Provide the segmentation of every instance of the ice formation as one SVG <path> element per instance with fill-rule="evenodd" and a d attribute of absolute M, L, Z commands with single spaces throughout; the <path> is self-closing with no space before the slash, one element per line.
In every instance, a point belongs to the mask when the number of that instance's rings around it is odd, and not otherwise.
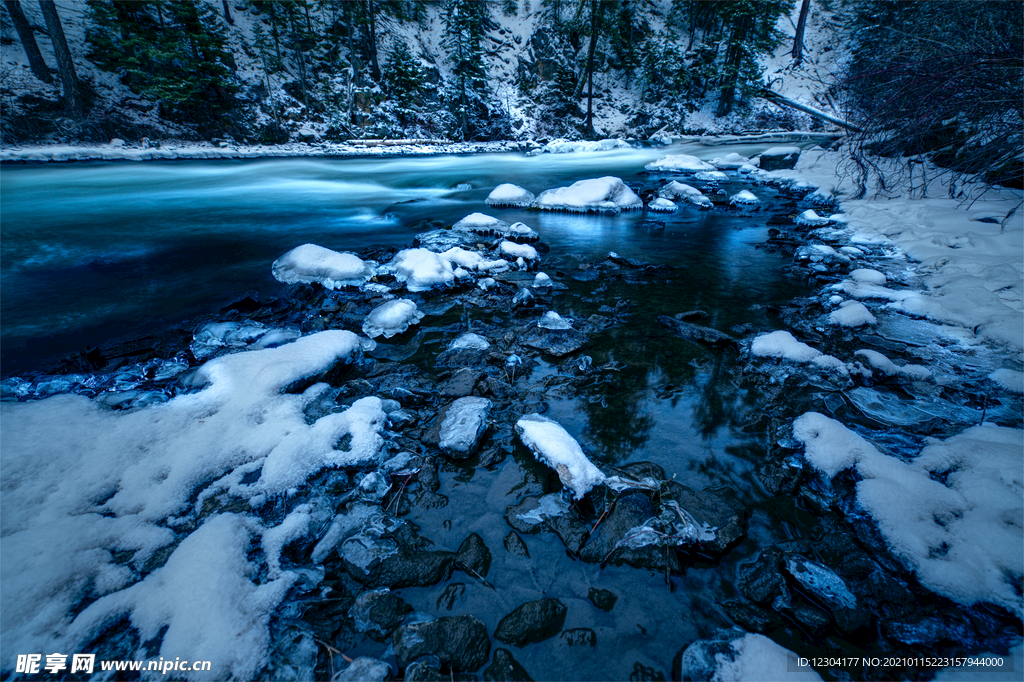
<path fill-rule="evenodd" d="M 463 397 L 454 401 L 449 407 L 441 424 L 439 445 L 445 452 L 453 452 L 464 457 L 472 453 L 477 446 L 483 433 L 487 427 L 487 418 L 492 404 L 489 399 L 477 397 Z"/>
<path fill-rule="evenodd" d="M 661 172 L 668 171 L 685 172 L 712 171 L 716 170 L 714 166 L 694 156 L 688 155 L 670 155 L 645 165 L 645 169 L 649 171 Z"/>
<path fill-rule="evenodd" d="M 372 339 L 382 335 L 387 338 L 403 333 L 412 325 L 417 324 L 424 317 L 424 313 L 419 312 L 415 302 L 407 299 L 398 299 L 388 301 L 373 309 L 366 317 L 362 325 L 362 331 Z"/>
<path fill-rule="evenodd" d="M 928 378 L 932 373 L 925 367 L 918 365 L 898 365 L 880 352 L 868 349 L 862 349 L 855 352 L 855 355 L 860 357 L 867 361 L 869 365 L 889 376 L 900 375 L 905 376 L 912 379 L 921 380 Z"/>
<path fill-rule="evenodd" d="M 753 355 L 761 357 L 768 357 L 791 360 L 797 362 L 810 362 L 823 354 L 821 352 L 795 339 L 789 331 L 781 330 L 758 336 L 752 341 L 751 350 Z"/>
<path fill-rule="evenodd" d="M 729 176 L 723 172 L 715 170 L 709 171 L 699 171 L 693 176 L 695 180 L 708 183 L 719 183 L 727 181 Z"/>
<path fill-rule="evenodd" d="M 830 222 L 828 218 L 825 218 L 819 215 L 812 209 L 808 209 L 799 214 L 795 220 L 796 225 L 811 227 L 818 227 L 826 225 Z"/>
<path fill-rule="evenodd" d="M 521 258 L 529 261 L 539 259 L 539 254 L 535 248 L 529 245 L 506 241 L 502 241 L 499 247 L 499 253 L 515 258 Z"/>
<path fill-rule="evenodd" d="M 528 207 L 535 201 L 535 195 L 527 190 L 517 185 L 507 183 L 503 183 L 495 187 L 488 196 L 485 201 L 489 206 L 496 207 Z"/>
<path fill-rule="evenodd" d="M 356 255 L 348 252 L 338 252 L 313 244 L 304 244 L 287 252 L 273 263 L 272 271 L 275 278 L 284 283 L 318 283 L 329 289 L 336 289 L 348 286 L 358 286 L 364 284 L 375 275 L 375 263 L 364 261 Z"/>
<path fill-rule="evenodd" d="M 404 282 L 408 290 L 412 292 L 424 291 L 436 286 L 445 286 L 450 285 L 454 282 L 455 276 L 450 262 L 435 252 L 422 248 L 400 250 L 392 260 L 382 269 L 392 273 L 400 281 Z"/>
<path fill-rule="evenodd" d="M 673 212 L 677 210 L 677 205 L 671 200 L 661 197 L 655 197 L 648 205 L 649 210 L 657 212 Z"/>
<path fill-rule="evenodd" d="M 761 634 L 747 633 L 737 628 L 720 631 L 709 639 L 697 640 L 683 650 L 679 659 L 679 665 L 683 679 L 696 679 L 714 682 L 759 682 L 766 680 L 801 682 L 821 682 L 822 679 L 812 667 L 798 667 L 797 655 Z"/>
<path fill-rule="evenodd" d="M 1024 509 L 1021 492 L 1024 487 L 1020 446 L 1024 431 L 982 423 L 943 441 L 932 440 L 910 463 L 881 453 L 870 442 L 829 417 L 813 412 L 802 415 L 793 424 L 794 436 L 804 444 L 806 457 L 813 467 L 830 478 L 847 468 L 854 468 L 861 479 L 856 484 L 857 504 L 871 515 L 892 551 L 916 572 L 922 584 L 963 604 L 986 601 L 1001 605 L 1020 616 L 1024 606 L 1015 586 L 1024 574 Z"/>
<path fill-rule="evenodd" d="M 729 202 L 733 205 L 755 205 L 760 203 L 760 199 L 750 191 L 746 190 L 741 190 L 741 191 L 731 196 Z"/>
<path fill-rule="evenodd" d="M 470 233 L 487 236 L 493 236 L 504 235 L 510 226 L 508 222 L 477 212 L 469 215 L 456 222 L 452 227 L 453 231 Z"/>
<path fill-rule="evenodd" d="M 535 276 L 532 287 L 537 288 L 549 288 L 553 286 L 553 282 L 549 275 L 543 272 L 538 272 Z"/>
<path fill-rule="evenodd" d="M 715 157 L 710 162 L 715 168 L 722 169 L 736 170 L 745 165 L 750 163 L 750 159 L 734 152 L 728 154 L 724 157 Z"/>
<path fill-rule="evenodd" d="M 480 350 L 486 350 L 490 348 L 490 344 L 487 339 L 477 334 L 471 332 L 467 332 L 455 339 L 448 347 L 449 350 L 469 349 Z"/>
<path fill-rule="evenodd" d="M 620 139 L 606 139 L 594 141 L 570 141 L 560 138 L 529 152 L 527 156 L 534 156 L 546 153 L 553 153 L 557 154 L 564 153 L 589 152 L 608 151 L 621 148 L 632 148 L 627 141 Z"/>
<path fill-rule="evenodd" d="M 546 190 L 539 195 L 535 203 L 535 207 L 546 210 L 560 210 L 574 212 L 618 212 L 622 210 L 642 209 L 643 205 L 642 200 L 619 178 L 608 176 L 605 177 L 578 181 L 570 186 Z"/>
<path fill-rule="evenodd" d="M 460 247 L 454 247 L 440 254 L 440 258 L 446 261 L 452 266 L 464 268 L 467 270 L 493 273 L 508 270 L 509 266 L 508 262 L 503 259 L 488 260 L 478 252 L 466 250 Z"/>
<path fill-rule="evenodd" d="M 1018 371 L 1002 368 L 1004 369 L 998 369 L 989 374 L 988 378 L 994 382 L 1007 390 L 1020 394 L 1024 393 L 1024 373 Z"/>
<path fill-rule="evenodd" d="M 537 323 L 538 327 L 546 329 L 557 330 L 571 329 L 572 326 L 568 319 L 562 318 L 557 312 L 551 311 L 547 311 Z"/>
<path fill-rule="evenodd" d="M 523 443 L 532 450 L 536 457 L 556 471 L 562 483 L 574 493 L 575 499 L 580 499 L 595 485 L 602 483 L 605 479 L 604 474 L 594 466 L 582 451 L 578 442 L 558 423 L 541 415 L 535 413 L 525 415 L 518 420 L 515 427 Z"/>
<path fill-rule="evenodd" d="M 660 189 L 658 193 L 660 197 L 670 199 L 682 199 L 687 201 L 702 208 L 711 208 L 713 204 L 710 199 L 697 189 L 689 185 L 675 181 L 671 181 Z"/>

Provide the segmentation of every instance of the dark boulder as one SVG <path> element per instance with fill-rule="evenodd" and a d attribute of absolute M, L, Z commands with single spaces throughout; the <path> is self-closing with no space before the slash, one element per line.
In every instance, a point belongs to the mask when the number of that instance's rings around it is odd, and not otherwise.
<path fill-rule="evenodd" d="M 559 599 L 545 598 L 522 604 L 500 621 L 495 632 L 495 638 L 505 643 L 520 647 L 545 640 L 558 634 L 564 624 L 567 609 Z"/>
<path fill-rule="evenodd" d="M 501 648 L 495 650 L 491 664 L 484 670 L 483 677 L 485 681 L 504 682 L 532 682 L 532 679 L 524 668 L 516 661 L 508 650 Z"/>
<path fill-rule="evenodd" d="M 436 656 L 443 670 L 471 672 L 477 670 L 487 661 L 490 649 L 490 642 L 485 625 L 473 616 L 452 616 L 424 622 L 410 623 L 399 628 L 393 636 L 394 651 L 400 668 L 404 669 L 411 663 L 422 656 Z"/>
<path fill-rule="evenodd" d="M 491 553 L 481 537 L 476 533 L 471 533 L 460 546 L 456 554 L 456 561 L 457 565 L 475 577 L 484 578 L 488 573 L 492 558 Z"/>

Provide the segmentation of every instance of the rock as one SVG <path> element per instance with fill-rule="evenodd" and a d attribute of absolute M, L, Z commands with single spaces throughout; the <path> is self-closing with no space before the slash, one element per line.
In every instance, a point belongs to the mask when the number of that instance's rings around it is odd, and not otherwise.
<path fill-rule="evenodd" d="M 405 669 L 408 664 L 423 656 L 430 655 L 437 656 L 443 670 L 472 672 L 478 669 L 487 661 L 490 649 L 490 642 L 485 625 L 473 616 L 451 616 L 423 622 L 411 623 L 400 627 L 393 635 L 394 652 L 400 668 Z"/>
<path fill-rule="evenodd" d="M 602 563 L 623 564 L 655 570 L 680 571 L 682 568 L 676 548 L 651 545 L 635 548 L 622 545 L 622 541 L 633 535 L 635 529 L 657 514 L 651 502 L 642 492 L 627 492 L 618 498 L 612 510 L 591 535 L 585 546 L 580 550 L 579 555 L 582 560 L 592 563 Z"/>
<path fill-rule="evenodd" d="M 588 599 L 598 608 L 609 613 L 614 606 L 618 598 L 614 593 L 608 590 L 596 588 L 590 588 L 588 592 Z"/>
<path fill-rule="evenodd" d="M 436 460 L 432 457 L 426 457 L 417 475 L 417 478 L 425 490 L 436 492 L 440 486 L 438 475 L 438 465 Z"/>
<path fill-rule="evenodd" d="M 485 681 L 506 682 L 532 682 L 532 679 L 523 667 L 516 661 L 508 650 L 499 647 L 495 652 L 491 663 L 484 671 L 483 676 Z"/>
<path fill-rule="evenodd" d="M 446 367 L 463 367 L 481 369 L 486 366 L 490 351 L 485 349 L 467 348 L 457 348 L 443 351 L 437 357 L 435 361 L 435 367 L 441 368 Z"/>
<path fill-rule="evenodd" d="M 532 327 L 520 339 L 523 344 L 550 355 L 561 357 L 577 351 L 587 343 L 587 337 L 583 333 L 574 329 L 549 329 L 537 327 Z"/>
<path fill-rule="evenodd" d="M 456 554 L 456 561 L 457 565 L 476 577 L 484 578 L 488 573 L 492 557 L 490 552 L 483 540 L 477 533 L 471 533 L 460 546 Z"/>
<path fill-rule="evenodd" d="M 732 490 L 728 488 L 707 489 L 700 491 L 695 491 L 671 480 L 663 486 L 662 500 L 674 500 L 681 508 L 689 513 L 698 524 L 704 523 L 716 529 L 714 541 L 700 542 L 699 551 L 716 558 L 723 555 L 743 537 L 746 531 L 748 511 L 736 498 Z"/>
<path fill-rule="evenodd" d="M 639 481 L 644 478 L 650 478 L 656 481 L 662 481 L 666 479 L 664 469 L 659 465 L 649 462 L 638 462 L 627 464 L 620 467 L 623 472 L 631 478 Z"/>
<path fill-rule="evenodd" d="M 400 552 L 383 560 L 371 580 L 374 585 L 394 588 L 431 586 L 450 577 L 456 556 L 451 552 L 437 551 L 425 551 L 412 553 Z M 362 576 L 353 575 L 358 579 Z"/>
<path fill-rule="evenodd" d="M 441 253 L 455 247 L 470 249 L 474 245 L 478 238 L 472 234 L 443 229 L 439 229 L 417 234 L 414 238 L 413 243 L 414 247 L 427 249 L 436 253 Z"/>
<path fill-rule="evenodd" d="M 664 673 L 651 667 L 642 665 L 640 662 L 635 662 L 630 677 L 630 682 L 665 682 L 667 678 Z"/>
<path fill-rule="evenodd" d="M 333 679 L 346 682 L 383 682 L 391 677 L 391 667 L 385 662 L 367 657 L 358 657 L 351 662 L 348 667 L 337 673 Z"/>
<path fill-rule="evenodd" d="M 568 646 L 585 646 L 596 647 L 596 634 L 592 629 L 586 628 L 575 628 L 562 631 L 560 636 Z"/>
<path fill-rule="evenodd" d="M 381 640 L 390 634 L 402 621 L 405 615 L 412 610 L 402 599 L 384 588 L 363 593 L 356 600 L 349 614 L 355 623 L 355 627 L 358 632 L 364 633 L 374 639 Z"/>
<path fill-rule="evenodd" d="M 487 398 L 471 397 L 464 397 L 456 400 L 446 407 L 438 416 L 440 423 L 438 434 L 438 445 L 445 454 L 454 459 L 466 459 L 476 453 L 489 428 L 488 419 L 492 403 Z"/>
<path fill-rule="evenodd" d="M 441 609 L 452 611 L 456 601 L 465 594 L 465 584 L 461 583 L 450 583 L 445 588 L 440 596 L 438 597 L 436 605 L 439 611 Z"/>
<path fill-rule="evenodd" d="M 798 587 L 826 609 L 831 615 L 840 631 L 851 634 L 870 625 L 872 617 L 858 603 L 856 596 L 849 590 L 842 578 L 828 568 L 797 554 L 786 554 L 783 565 L 786 572 L 796 583 Z"/>
<path fill-rule="evenodd" d="M 788 612 L 791 617 L 795 619 L 812 638 L 819 639 L 827 634 L 832 624 L 832 620 L 826 612 L 810 604 L 795 600 L 789 607 L 781 610 Z"/>
<path fill-rule="evenodd" d="M 760 158 L 759 167 L 763 170 L 768 171 L 784 169 L 794 169 L 797 163 L 800 155 L 800 149 L 796 147 L 773 147 L 761 153 Z"/>
<path fill-rule="evenodd" d="M 510 531 L 508 535 L 504 538 L 504 546 L 507 552 L 515 556 L 529 558 L 529 553 L 524 541 L 522 539 L 515 531 Z"/>
<path fill-rule="evenodd" d="M 466 367 L 463 367 L 456 371 L 450 379 L 439 387 L 440 395 L 451 398 L 458 398 L 471 395 L 481 374 L 478 370 Z"/>
<path fill-rule="evenodd" d="M 495 638 L 505 643 L 520 647 L 527 644 L 539 642 L 554 636 L 563 628 L 567 610 L 565 606 L 560 600 L 552 598 L 544 598 L 522 604 L 499 622 L 495 632 Z"/>
<path fill-rule="evenodd" d="M 715 348 L 729 348 L 738 351 L 738 345 L 735 339 L 724 333 L 711 328 L 695 324 L 671 317 L 660 315 L 657 319 L 660 324 L 685 339 Z"/>
<path fill-rule="evenodd" d="M 770 612 L 755 605 L 740 601 L 728 601 L 722 605 L 728 616 L 742 628 L 746 630 L 763 634 L 772 628 L 772 618 Z"/>
<path fill-rule="evenodd" d="M 773 548 L 764 549 L 755 562 L 741 570 L 737 581 L 740 592 L 752 602 L 765 606 L 769 604 L 782 593 L 784 578 L 781 572 L 782 555 L 778 549 Z"/>

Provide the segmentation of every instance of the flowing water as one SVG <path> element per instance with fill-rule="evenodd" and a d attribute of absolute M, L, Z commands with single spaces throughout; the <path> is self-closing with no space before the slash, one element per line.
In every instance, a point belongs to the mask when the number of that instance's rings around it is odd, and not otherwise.
<path fill-rule="evenodd" d="M 752 403 L 733 374 L 735 355 L 715 352 L 668 335 L 655 318 L 698 308 L 709 314 L 703 324 L 742 335 L 779 326 L 769 311 L 809 289 L 786 270 L 791 258 L 763 248 L 772 212 L 793 210 L 772 188 L 755 188 L 768 205 L 758 212 L 684 209 L 674 214 L 576 215 L 487 208 L 483 200 L 496 183 L 513 182 L 536 192 L 590 177 L 617 175 L 630 184 L 656 187 L 661 181 L 643 174 L 643 164 L 669 153 L 694 153 L 707 159 L 733 151 L 751 155 L 754 149 L 686 147 L 531 157 L 515 154 L 379 159 L 298 159 L 128 164 L 114 163 L 4 168 L 2 176 L 3 374 L 8 376 L 89 346 L 160 328 L 198 314 L 211 312 L 251 290 L 270 298 L 285 289 L 271 278 L 270 263 L 290 248 L 308 242 L 354 253 L 375 245 L 407 247 L 429 220 L 449 224 L 477 210 L 533 226 L 551 248 L 539 267 L 567 287 L 553 299 L 556 311 L 578 320 L 627 299 L 632 321 L 593 335 L 585 351 L 598 369 L 591 385 L 563 394 L 551 389 L 539 395 L 549 416 L 560 422 L 603 467 L 650 460 L 689 487 L 730 486 L 753 512 L 748 538 L 716 565 L 693 565 L 677 576 L 623 566 L 599 566 L 570 559 L 559 539 L 548 532 L 525 537 L 529 558 L 503 550 L 505 508 L 520 497 L 526 472 L 542 481 L 549 475 L 520 444 L 509 450 L 513 456 L 493 468 L 442 466 L 440 489 L 451 503 L 436 509 L 414 507 L 408 516 L 438 548 L 455 549 L 470 531 L 479 533 L 495 558 L 486 585 L 459 572 L 441 584 L 398 591 L 416 611 L 436 615 L 473 614 L 493 633 L 499 619 L 522 602 L 542 596 L 560 597 L 569 609 L 564 628 L 590 628 L 597 638 L 590 646 L 557 637 L 514 653 L 536 679 L 627 679 L 643 667 L 651 674 L 667 674 L 678 649 L 731 623 L 720 604 L 736 597 L 736 566 L 765 546 L 801 534 L 802 512 L 764 492 L 754 474 L 764 453 L 763 433 L 745 431 Z M 674 268 L 644 281 L 599 282 L 578 277 L 581 267 L 604 259 L 608 252 Z M 451 329 L 473 313 L 458 307 L 426 321 L 407 357 L 424 365 L 452 339 Z M 561 367 L 542 358 L 516 386 L 524 389 L 560 375 Z M 605 614 L 586 599 L 591 588 L 608 589 L 619 597 L 616 607 Z M 348 655 L 389 656 L 386 646 L 367 640 L 349 642 Z M 798 629 L 780 633 L 782 643 L 800 648 Z M 735 178 L 723 186 L 730 194 L 751 184 Z M 497 313 L 479 322 L 499 326 L 509 319 Z"/>

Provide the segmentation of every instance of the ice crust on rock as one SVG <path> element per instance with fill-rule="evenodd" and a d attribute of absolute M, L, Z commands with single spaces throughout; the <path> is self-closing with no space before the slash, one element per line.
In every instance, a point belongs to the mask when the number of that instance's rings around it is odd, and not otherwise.
<path fill-rule="evenodd" d="M 681 199 L 702 208 L 709 208 L 713 207 L 712 201 L 699 190 L 689 185 L 675 181 L 670 181 L 659 190 L 659 196 L 668 199 Z"/>
<path fill-rule="evenodd" d="M 272 266 L 273 275 L 278 281 L 289 284 L 300 283 L 318 283 L 329 289 L 336 289 L 348 286 L 360 286 L 372 278 L 376 273 L 376 263 L 363 260 L 353 253 L 347 252 L 338 252 L 313 244 L 304 244 L 289 251 L 275 261 Z"/>
<path fill-rule="evenodd" d="M 460 267 L 470 271 L 494 273 L 508 271 L 509 265 L 505 259 L 497 259 L 489 260 L 479 253 L 474 251 L 470 251 L 460 247 L 454 247 L 440 254 L 440 258 L 448 262 L 450 266 Z"/>
<path fill-rule="evenodd" d="M 797 225 L 809 227 L 819 227 L 829 224 L 830 220 L 819 215 L 812 209 L 807 209 L 801 213 L 796 217 L 795 222 Z"/>
<path fill-rule="evenodd" d="M 403 333 L 411 326 L 418 323 L 426 315 L 418 310 L 415 302 L 407 299 L 397 299 L 388 301 L 373 309 L 366 317 L 362 325 L 362 331 L 372 339 L 382 335 L 387 338 Z"/>
<path fill-rule="evenodd" d="M 426 291 L 435 286 L 450 286 L 454 281 L 455 277 L 451 262 L 435 252 L 422 248 L 400 250 L 392 260 L 382 269 L 392 273 L 400 281 L 405 283 L 408 290 L 412 292 Z"/>
<path fill-rule="evenodd" d="M 452 227 L 453 231 L 460 232 L 465 232 L 482 235 L 493 236 L 502 235 L 506 233 L 509 227 L 507 222 L 482 213 L 477 212 L 469 215 L 456 222 Z"/>
<path fill-rule="evenodd" d="M 634 210 L 643 208 L 643 202 L 620 178 L 609 176 L 578 181 L 570 186 L 546 190 L 538 196 L 534 205 L 542 210 L 559 210 L 573 212 L 609 212 L 616 213 L 623 210 Z"/>
<path fill-rule="evenodd" d="M 695 156 L 687 155 L 669 155 L 645 165 L 645 169 L 649 171 L 660 172 L 685 172 L 712 171 L 716 170 L 715 166 L 705 162 Z"/>
<path fill-rule="evenodd" d="M 708 183 L 719 183 L 727 181 L 729 177 L 726 173 L 716 170 L 712 170 L 708 171 L 699 171 L 693 176 L 695 180 Z"/>
<path fill-rule="evenodd" d="M 539 414 L 533 413 L 522 416 L 516 423 L 515 428 L 523 443 L 532 450 L 536 457 L 556 471 L 563 484 L 573 492 L 575 499 L 581 499 L 592 487 L 605 481 L 605 475 L 586 457 L 577 441 L 558 423 Z"/>
<path fill-rule="evenodd" d="M 769 357 L 790 360 L 796 362 L 810 362 L 822 355 L 821 352 L 795 339 L 789 331 L 781 330 L 758 336 L 752 341 L 751 350 L 753 355 L 761 357 Z"/>
<path fill-rule="evenodd" d="M 570 321 L 561 317 L 557 312 L 551 311 L 547 311 L 536 324 L 541 328 L 555 330 L 563 330 L 572 328 Z"/>
<path fill-rule="evenodd" d="M 804 444 L 807 461 L 828 478 L 847 468 L 854 468 L 861 478 L 856 485 L 857 504 L 871 515 L 892 551 L 912 569 L 925 586 L 960 603 L 993 602 L 1021 616 L 1024 606 L 1013 584 L 1024 576 L 1024 511 L 1021 443 L 1024 431 L 982 423 L 945 440 L 933 440 L 910 463 L 884 454 L 864 438 L 829 417 L 813 412 L 802 415 L 793 424 L 794 437 Z"/>
<path fill-rule="evenodd" d="M 508 183 L 503 183 L 495 187 L 488 196 L 485 201 L 489 206 L 496 207 L 528 207 L 535 201 L 535 195 L 531 192 L 517 185 Z"/>
<path fill-rule="evenodd" d="M 475 333 L 467 332 L 452 341 L 448 348 L 450 350 L 468 349 L 481 350 L 486 350 L 490 348 L 490 344 L 487 339 Z"/>
<path fill-rule="evenodd" d="M 526 244 L 520 244 L 508 241 L 502 241 L 499 247 L 499 253 L 515 258 L 521 258 L 530 261 L 539 259 L 539 254 L 535 248 Z"/>
<path fill-rule="evenodd" d="M 657 212 L 674 212 L 679 209 L 674 202 L 664 197 L 657 197 L 648 204 L 648 209 Z"/>
<path fill-rule="evenodd" d="M 737 628 L 720 631 L 710 638 L 694 642 L 683 651 L 679 660 L 680 671 L 683 679 L 706 680 L 713 682 L 760 682 L 766 680 L 782 680 L 798 682 L 820 682 L 822 679 L 813 668 L 790 668 L 797 665 L 797 654 L 782 647 L 764 635 L 743 632 Z"/>
<path fill-rule="evenodd" d="M 1019 394 L 1024 393 L 1024 373 L 1018 371 L 1002 368 L 994 371 L 988 375 L 989 379 L 1009 391 Z"/>
<path fill-rule="evenodd" d="M 477 447 L 483 433 L 487 427 L 487 419 L 492 404 L 489 399 L 477 397 L 463 397 L 454 401 L 449 407 L 442 422 L 440 429 L 440 440 L 439 444 L 442 450 L 455 453 L 462 456 L 469 456 Z"/>
<path fill-rule="evenodd" d="M 559 138 L 531 151 L 526 155 L 534 156 L 546 153 L 553 153 L 557 154 L 564 153 L 590 152 L 609 151 L 621 148 L 632 148 L 631 144 L 625 140 L 614 138 L 592 141 L 571 141 Z"/>
<path fill-rule="evenodd" d="M 732 151 L 724 157 L 716 157 L 712 159 L 710 163 L 716 168 L 721 169 L 737 170 L 741 167 L 750 163 L 750 159 Z"/>
<path fill-rule="evenodd" d="M 755 205 L 760 203 L 760 199 L 758 197 L 748 190 L 742 190 L 730 197 L 730 204 L 735 205 Z"/>
<path fill-rule="evenodd" d="M 930 370 L 925 367 L 918 365 L 898 365 L 880 352 L 868 349 L 856 350 L 855 355 L 860 357 L 869 363 L 869 365 L 889 376 L 901 375 L 916 380 L 922 380 L 928 378 L 931 374 Z"/>

